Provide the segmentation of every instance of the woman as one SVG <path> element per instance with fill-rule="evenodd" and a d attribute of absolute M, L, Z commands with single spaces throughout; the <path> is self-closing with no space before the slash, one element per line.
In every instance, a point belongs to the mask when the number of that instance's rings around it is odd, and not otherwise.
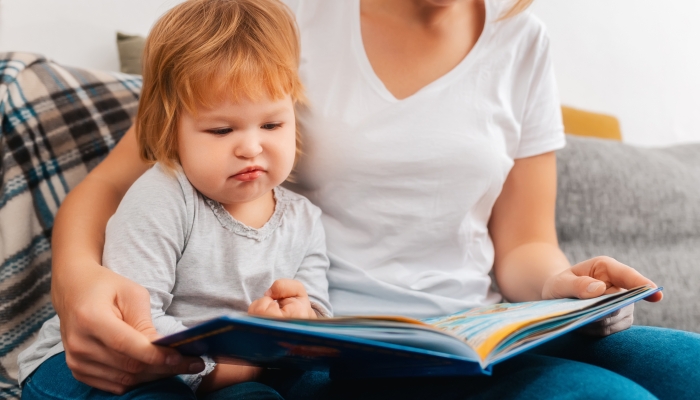
<path fill-rule="evenodd" d="M 652 282 L 614 259 L 599 257 L 571 266 L 558 247 L 554 224 L 556 184 L 555 150 L 565 145 L 546 33 L 537 19 L 522 11 L 530 1 L 474 0 L 357 0 L 349 1 L 287 0 L 299 23 L 302 42 L 301 72 L 311 105 L 300 117 L 305 136 L 305 156 L 298 169 L 294 188 L 323 209 L 331 268 L 329 275 L 331 299 L 337 314 L 403 314 L 422 317 L 500 301 L 500 295 L 491 290 L 491 267 L 502 294 L 511 301 L 566 297 L 584 298 Z M 150 345 L 156 334 L 151 324 L 146 290 L 100 267 L 104 227 L 126 190 L 147 167 L 138 157 L 133 132 L 128 133 L 104 162 L 69 195 L 58 214 L 54 230 L 53 301 L 61 319 L 67 362 L 78 380 L 117 394 L 138 383 L 177 373 L 199 371 L 202 363 Z M 637 328 L 599 340 L 569 336 L 543 350 L 547 355 L 526 354 L 496 368 L 494 377 L 379 382 L 370 389 L 328 382 L 326 375 L 308 374 L 279 390 L 289 397 L 356 396 L 474 396 L 500 397 L 562 395 L 602 397 L 682 395 L 678 388 L 699 391 L 700 378 L 682 354 L 700 351 L 699 336 L 682 332 Z M 630 327 L 630 309 L 601 323 L 606 334 Z M 682 377 L 638 367 L 650 359 L 690 373 Z M 652 344 L 660 350 L 645 355 L 639 347 Z"/>

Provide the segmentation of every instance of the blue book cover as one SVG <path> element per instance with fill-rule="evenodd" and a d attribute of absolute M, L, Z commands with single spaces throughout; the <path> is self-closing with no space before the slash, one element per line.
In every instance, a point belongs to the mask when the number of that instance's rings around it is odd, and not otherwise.
<path fill-rule="evenodd" d="M 306 320 L 262 318 L 241 314 L 223 316 L 157 340 L 155 344 L 176 348 L 183 354 L 196 356 L 207 355 L 222 363 L 255 365 L 274 368 L 291 368 L 309 370 L 330 370 L 332 378 L 439 376 L 490 374 L 493 365 L 604 316 L 661 290 L 644 286 L 627 291 L 586 300 L 570 299 L 549 300 L 521 303 L 504 303 L 474 308 L 446 316 L 419 320 L 402 317 L 347 317 Z"/>

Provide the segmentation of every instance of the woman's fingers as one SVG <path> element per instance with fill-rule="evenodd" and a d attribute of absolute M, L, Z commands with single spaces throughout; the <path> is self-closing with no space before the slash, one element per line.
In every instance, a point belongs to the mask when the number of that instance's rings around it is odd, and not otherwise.
<path fill-rule="evenodd" d="M 130 373 L 120 370 L 112 368 L 106 365 L 90 362 L 81 362 L 81 365 L 87 368 L 74 368 L 74 362 L 66 354 L 66 361 L 74 376 L 79 381 L 96 388 L 115 394 L 122 394 L 138 383 L 138 374 Z"/>
<path fill-rule="evenodd" d="M 94 309 L 82 310 L 75 310 L 79 320 L 90 321 L 89 325 L 83 322 L 84 331 L 77 333 L 66 330 L 64 336 L 64 343 L 67 353 L 74 353 L 78 361 L 87 360 L 105 364 L 114 368 L 130 372 L 141 372 L 150 367 L 168 366 L 164 370 L 175 369 L 179 371 L 188 371 L 192 362 L 199 362 L 204 369 L 200 359 L 184 358 L 174 349 L 154 345 L 150 342 L 158 337 L 151 321 L 150 302 L 147 298 L 140 301 L 134 299 L 136 303 L 118 310 L 103 312 Z M 118 311 L 125 320 L 119 318 Z M 90 352 L 85 351 L 90 348 Z"/>
<path fill-rule="evenodd" d="M 548 279 L 543 288 L 542 295 L 544 299 L 563 298 L 576 298 L 587 299 L 614 292 L 620 289 L 628 289 L 643 285 L 656 286 L 653 282 L 632 268 L 609 257 L 596 257 L 575 265 L 569 269 Z M 663 295 L 659 292 L 647 298 L 648 301 L 660 301 Z"/>
<path fill-rule="evenodd" d="M 102 344 L 92 339 L 83 341 L 80 347 L 70 352 L 66 351 L 66 361 L 69 367 L 74 373 L 82 376 L 87 375 L 93 375 L 97 377 L 94 365 L 102 365 L 113 370 L 128 374 L 134 374 L 141 377 L 152 376 L 159 378 L 180 374 L 189 374 L 201 371 L 205 367 L 200 357 L 183 357 L 178 354 L 177 359 L 181 361 L 173 365 L 149 365 L 107 348 Z M 145 381 L 139 379 L 139 383 Z"/>
<path fill-rule="evenodd" d="M 587 335 L 603 337 L 629 328 L 633 323 L 634 304 L 631 304 L 603 318 L 586 325 L 578 330 Z"/>
<path fill-rule="evenodd" d="M 624 289 L 628 289 L 644 285 L 649 285 L 652 287 L 656 287 L 655 283 L 634 269 L 610 257 L 606 257 L 602 256 L 593 258 L 574 265 L 571 270 L 575 275 L 592 277 L 606 283 L 607 287 L 615 287 Z M 661 300 L 663 296 L 660 291 L 645 300 L 654 302 Z"/>
<path fill-rule="evenodd" d="M 76 378 L 82 382 L 116 394 L 126 386 L 123 382 L 129 382 L 128 376 L 135 375 L 134 379 L 137 383 L 181 373 L 189 373 L 201 371 L 205 366 L 200 358 L 186 358 L 179 355 L 175 350 L 151 344 L 151 340 L 156 338 L 157 334 L 151 320 L 150 301 L 147 290 L 135 283 L 110 271 L 104 273 L 90 286 L 90 290 L 81 292 L 84 297 L 61 321 L 61 334 L 66 353 L 66 362 Z M 100 364 L 104 368 L 95 368 Z"/>
<path fill-rule="evenodd" d="M 601 281 L 588 276 L 578 276 L 570 269 L 548 279 L 543 288 L 542 295 L 544 299 L 569 298 L 578 298 L 585 299 L 599 296 L 603 294 L 607 287 L 605 283 Z"/>
<path fill-rule="evenodd" d="M 136 373 L 132 373 L 113 368 L 107 365 L 93 362 L 84 362 L 83 364 L 87 367 L 81 372 L 72 371 L 75 378 L 80 381 L 96 388 L 116 394 L 122 394 L 128 390 L 141 383 L 148 382 L 181 373 L 194 373 L 185 371 L 181 372 L 177 372 L 172 369 L 175 367 L 160 367 L 169 369 L 157 372 L 149 368 L 141 372 Z M 68 356 L 65 361 L 69 363 Z"/>

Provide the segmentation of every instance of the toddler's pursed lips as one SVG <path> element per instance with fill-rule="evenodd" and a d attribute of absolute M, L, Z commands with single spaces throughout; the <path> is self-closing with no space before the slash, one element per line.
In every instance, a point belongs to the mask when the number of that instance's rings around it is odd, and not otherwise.
<path fill-rule="evenodd" d="M 230 177 L 240 181 L 252 181 L 256 179 L 262 175 L 265 171 L 262 167 L 258 166 L 250 166 L 242 169 Z"/>
<path fill-rule="evenodd" d="M 254 165 L 255 166 L 251 166 L 244 168 L 241 170 L 235 173 L 234 175 L 236 175 L 244 173 L 249 173 L 255 171 L 263 171 L 264 173 L 264 169 L 260 166 Z"/>

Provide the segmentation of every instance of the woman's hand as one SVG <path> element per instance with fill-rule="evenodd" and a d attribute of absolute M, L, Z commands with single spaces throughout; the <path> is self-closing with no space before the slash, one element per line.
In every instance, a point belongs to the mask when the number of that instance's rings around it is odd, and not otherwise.
<path fill-rule="evenodd" d="M 656 286 L 652 281 L 642 275 L 634 269 L 612 258 L 603 256 L 593 258 L 577 264 L 551 277 L 545 281 L 542 291 L 542 299 L 568 298 L 566 297 L 586 299 L 596 297 L 605 294 L 613 293 L 643 285 Z M 661 301 L 662 293 L 658 292 L 650 296 L 646 300 L 652 302 Z"/>
<path fill-rule="evenodd" d="M 652 282 L 632 268 L 609 257 L 597 257 L 575 265 L 569 269 L 553 276 L 545 282 L 542 294 L 543 299 L 550 299 L 568 297 L 591 298 L 643 285 L 657 286 Z M 606 336 L 629 328 L 633 322 L 634 305 L 632 304 L 613 313 L 580 329 L 580 332 L 594 336 Z M 645 299 L 652 302 L 660 301 L 663 296 L 660 291 Z"/>
<path fill-rule="evenodd" d="M 62 339 L 66 352 L 66 362 L 77 380 L 102 390 L 120 394 L 137 384 L 175 374 L 201 371 L 205 367 L 201 359 L 185 358 L 173 350 L 152 345 L 151 340 L 157 336 L 151 321 L 149 294 L 143 287 L 101 266 L 105 227 L 129 187 L 149 166 L 140 159 L 135 133 L 132 126 L 105 160 L 101 163 L 76 187 L 65 198 L 56 216 L 52 238 L 52 302 L 60 318 Z"/>
<path fill-rule="evenodd" d="M 204 369 L 202 359 L 181 357 L 175 350 L 150 344 L 158 335 L 151 321 L 150 298 L 145 288 L 103 267 L 97 266 L 93 268 L 85 268 L 86 273 L 70 283 L 64 281 L 60 296 L 54 293 L 54 301 L 60 317 L 61 334 L 66 352 L 66 361 L 76 379 L 91 386 L 116 394 L 121 394 L 140 383 L 178 374 L 196 373 Z"/>
<path fill-rule="evenodd" d="M 608 257 L 597 257 L 572 266 L 559 248 L 555 226 L 556 184 L 556 158 L 554 152 L 544 154 L 526 158 L 516 159 L 492 211 L 489 230 L 495 249 L 494 273 L 501 291 L 507 300 L 517 302 L 569 297 L 580 298 L 590 298 L 617 291 L 647 284 L 655 287 L 654 283 L 630 267 Z M 627 307 L 587 326 L 584 331 L 597 335 L 607 335 L 628 328 L 632 323 L 633 307 Z M 648 301 L 659 301 L 662 297 L 660 292 L 647 298 Z"/>
<path fill-rule="evenodd" d="M 248 313 L 254 315 L 283 318 L 294 318 L 311 319 L 317 317 L 316 313 L 311 306 L 307 293 L 302 283 L 296 280 L 288 279 L 280 279 L 275 281 L 271 287 L 267 290 L 262 298 L 256 300 L 249 306 Z"/>
<path fill-rule="evenodd" d="M 578 329 L 578 331 L 587 335 L 602 337 L 610 335 L 614 333 L 622 331 L 629 328 L 633 323 L 634 304 L 630 304 L 598 320 L 588 324 Z"/>

